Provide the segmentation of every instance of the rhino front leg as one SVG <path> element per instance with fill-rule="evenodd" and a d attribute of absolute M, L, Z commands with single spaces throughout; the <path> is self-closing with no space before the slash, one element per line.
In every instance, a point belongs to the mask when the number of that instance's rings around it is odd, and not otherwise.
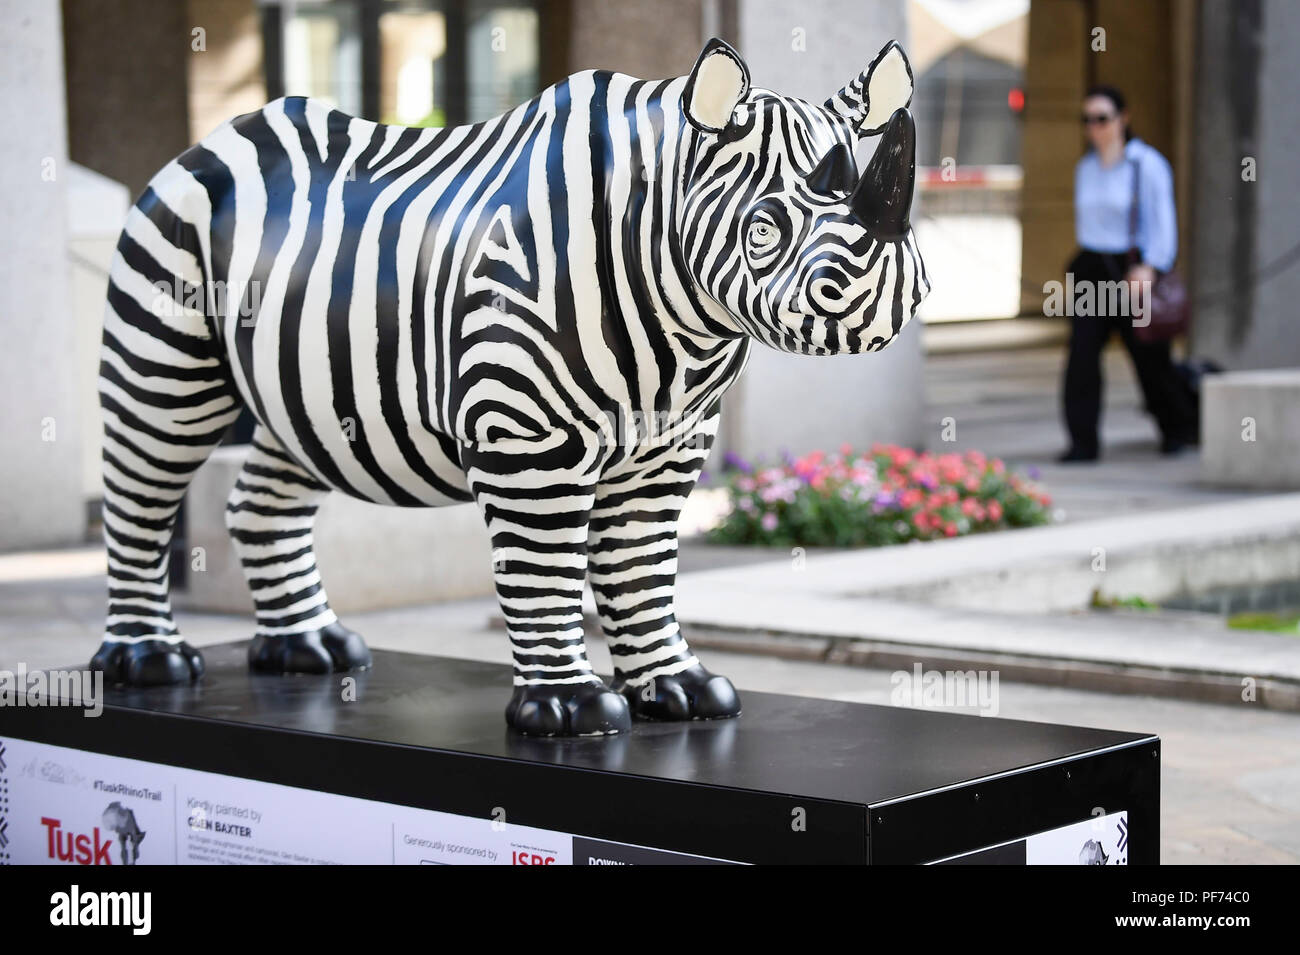
<path fill-rule="evenodd" d="M 607 477 L 600 485 L 591 516 L 588 544 L 589 574 L 598 613 L 615 666 L 614 688 L 623 693 L 636 717 L 651 720 L 717 719 L 739 715 L 740 699 L 730 681 L 703 668 L 687 644 L 675 618 L 674 595 L 677 560 L 677 522 L 686 499 L 697 480 L 717 429 L 716 413 L 688 441 L 645 454 L 632 472 Z"/>
<path fill-rule="evenodd" d="M 631 717 L 625 699 L 605 685 L 593 671 L 587 657 L 582 624 L 582 598 L 587 568 L 587 531 L 595 491 L 598 457 L 576 437 L 553 436 L 536 440 L 513 439 L 462 446 L 461 462 L 492 541 L 495 586 L 512 646 L 515 686 L 506 711 L 507 723 L 521 733 L 538 736 L 604 735 L 630 730 Z"/>

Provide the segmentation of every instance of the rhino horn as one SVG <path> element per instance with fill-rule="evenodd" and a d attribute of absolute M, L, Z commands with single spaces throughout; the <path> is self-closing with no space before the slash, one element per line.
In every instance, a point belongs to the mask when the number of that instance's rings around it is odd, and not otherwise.
<path fill-rule="evenodd" d="M 915 187 L 915 127 L 911 114 L 901 107 L 892 114 L 868 166 L 848 200 L 854 219 L 880 237 L 892 237 L 904 235 L 910 227 L 910 211 Z"/>

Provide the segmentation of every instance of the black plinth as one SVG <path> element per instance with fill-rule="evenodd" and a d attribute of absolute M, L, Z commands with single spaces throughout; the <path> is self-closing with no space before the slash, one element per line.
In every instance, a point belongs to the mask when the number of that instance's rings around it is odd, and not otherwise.
<path fill-rule="evenodd" d="M 132 810 L 140 828 L 139 861 L 458 861 L 611 863 L 690 860 L 649 850 L 752 863 L 926 863 L 984 851 L 961 860 L 1026 862 L 1025 838 L 1074 825 L 1064 837 L 1085 848 L 1078 824 L 1088 821 L 1108 862 L 1153 863 L 1159 860 L 1159 739 L 1149 735 L 742 691 L 744 714 L 736 720 L 682 724 L 637 723 L 629 735 L 595 739 L 528 739 L 510 732 L 502 718 L 511 683 L 507 666 L 377 650 L 373 671 L 356 675 L 353 690 L 341 677 L 258 677 L 246 671 L 246 643 L 205 648 L 208 673 L 199 687 L 107 691 L 103 714 L 93 719 L 70 707 L 0 706 L 0 780 L 8 787 L 7 840 L 0 862 L 44 861 L 62 833 L 111 832 L 110 803 Z M 48 822 L 58 801 L 66 818 Z"/>

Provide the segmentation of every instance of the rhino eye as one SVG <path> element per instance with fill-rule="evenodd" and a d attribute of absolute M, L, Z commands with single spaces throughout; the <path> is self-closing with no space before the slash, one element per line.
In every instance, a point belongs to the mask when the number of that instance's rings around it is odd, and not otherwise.
<path fill-rule="evenodd" d="M 764 249 L 775 244 L 780 235 L 775 224 L 765 221 L 757 220 L 750 224 L 749 233 L 749 243 L 756 249 Z"/>
<path fill-rule="evenodd" d="M 761 200 L 750 212 L 743 224 L 743 244 L 746 260 L 757 275 L 762 275 L 776 268 L 782 260 L 794 234 L 788 213 L 779 203 L 769 200 Z"/>
<path fill-rule="evenodd" d="M 782 245 L 782 233 L 779 225 L 774 218 L 761 211 L 751 219 L 746 231 L 746 252 L 752 267 L 761 272 L 771 267 L 779 257 Z"/>

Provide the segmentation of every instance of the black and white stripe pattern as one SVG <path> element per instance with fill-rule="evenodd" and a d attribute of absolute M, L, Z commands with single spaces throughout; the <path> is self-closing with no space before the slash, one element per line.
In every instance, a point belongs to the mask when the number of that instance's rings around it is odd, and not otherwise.
<path fill-rule="evenodd" d="M 168 682 L 199 672 L 198 656 L 181 644 L 166 600 L 166 542 L 184 487 L 244 403 L 259 421 L 252 452 L 229 501 L 228 521 L 258 609 L 258 658 L 266 669 L 343 669 L 364 656 L 330 611 L 311 548 L 312 520 L 328 489 L 384 504 L 422 507 L 475 499 L 492 536 L 497 586 L 516 660 L 511 722 L 531 732 L 608 732 L 621 723 L 582 646 L 581 597 L 589 579 L 617 666 L 617 684 L 652 717 L 731 715 L 736 710 L 690 651 L 672 615 L 677 515 L 705 460 L 718 423 L 718 398 L 743 369 L 751 338 L 807 355 L 878 349 L 897 335 L 929 286 L 912 236 L 874 237 L 852 205 L 851 180 L 809 175 L 832 147 L 857 143 L 852 123 L 836 112 L 738 84 L 735 109 L 717 134 L 687 116 L 682 90 L 699 73 L 694 102 L 717 102 L 699 63 L 691 77 L 653 83 L 603 71 L 576 74 L 498 119 L 465 128 L 417 129 L 377 125 L 304 98 L 286 98 L 225 124 L 160 172 L 131 213 L 112 269 L 101 380 L 105 415 L 106 535 L 110 556 L 110 613 L 98 663 L 126 682 Z"/>
<path fill-rule="evenodd" d="M 168 582 L 168 546 L 178 509 L 189 481 L 243 407 L 229 379 L 228 366 L 214 338 L 203 302 L 202 250 L 196 227 L 184 217 L 200 213 L 187 197 L 189 178 L 168 167 L 142 195 L 129 214 L 111 266 L 104 323 L 100 386 L 103 427 L 104 530 L 108 557 L 109 598 L 104 647 L 95 664 L 130 682 L 164 682 L 202 672 L 198 656 L 181 643 L 171 613 Z M 142 658 L 133 665 L 122 652 L 139 643 L 147 651 L 159 643 L 179 648 L 157 665 Z"/>
<path fill-rule="evenodd" d="M 286 455 L 266 431 L 259 427 L 254 435 L 250 451 L 226 506 L 226 523 L 249 584 L 257 614 L 257 635 L 269 637 L 324 629 L 338 621 L 329 606 L 316 564 L 313 543 L 313 525 L 316 511 L 329 490 Z"/>

